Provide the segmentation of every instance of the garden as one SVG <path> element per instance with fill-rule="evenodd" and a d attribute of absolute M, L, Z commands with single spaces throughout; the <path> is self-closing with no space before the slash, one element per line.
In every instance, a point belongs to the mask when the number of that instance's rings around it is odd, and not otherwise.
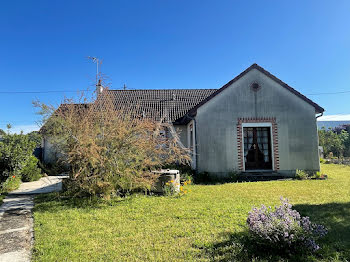
<path fill-rule="evenodd" d="M 28 182 L 35 181 L 41 178 L 44 172 L 39 167 L 39 161 L 33 154 L 34 150 L 41 144 L 41 137 L 36 131 L 28 134 L 12 134 L 10 125 L 9 124 L 6 132 L 0 129 L 0 204 L 7 193 L 18 188 L 22 182 Z"/>
<path fill-rule="evenodd" d="M 58 109 L 38 103 L 45 124 L 41 131 L 59 151 L 61 166 L 68 166 L 69 178 L 65 180 L 63 192 L 40 196 L 35 199 L 34 218 L 35 242 L 33 252 L 33 261 L 323 261 L 342 261 L 350 259 L 350 166 L 323 164 L 321 172 L 313 173 L 297 169 L 296 180 L 254 182 L 220 181 L 208 181 L 204 184 L 198 184 L 199 180 L 205 178 L 205 174 L 194 176 L 182 171 L 182 178 L 164 181 L 163 190 L 165 194 L 155 194 L 153 186 L 159 179 L 159 173 L 153 171 L 172 166 L 187 166 L 190 162 L 189 150 L 180 146 L 179 137 L 165 121 L 155 121 L 137 114 L 137 107 L 133 112 L 115 109 L 115 104 L 101 95 L 95 103 L 86 104 L 86 100 L 75 102 L 67 100 Z M 348 138 L 345 131 L 340 131 L 344 141 Z"/>
<path fill-rule="evenodd" d="M 143 194 L 137 194 L 105 200 L 100 198 L 71 198 L 56 194 L 37 197 L 34 213 L 35 231 L 34 261 L 185 261 L 346 261 L 350 259 L 350 166 L 322 164 L 322 172 L 328 176 L 327 180 L 305 180 L 229 183 L 208 185 L 185 185 L 190 192 L 182 196 L 150 196 Z M 289 203 L 303 216 L 308 216 L 312 222 L 325 227 L 328 232 L 316 242 L 321 247 L 314 252 L 299 252 L 291 250 L 284 252 L 262 246 L 258 248 L 249 231 L 248 216 L 253 207 L 260 209 L 262 204 L 273 207 L 281 205 L 280 197 L 289 198 Z"/>

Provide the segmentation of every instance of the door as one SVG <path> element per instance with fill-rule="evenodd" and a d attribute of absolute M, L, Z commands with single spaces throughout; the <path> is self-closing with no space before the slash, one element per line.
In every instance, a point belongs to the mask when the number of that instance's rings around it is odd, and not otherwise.
<path fill-rule="evenodd" d="M 243 127 L 244 137 L 244 152 L 245 166 L 245 170 L 272 170 L 272 166 L 271 143 L 271 136 L 270 127 Z"/>

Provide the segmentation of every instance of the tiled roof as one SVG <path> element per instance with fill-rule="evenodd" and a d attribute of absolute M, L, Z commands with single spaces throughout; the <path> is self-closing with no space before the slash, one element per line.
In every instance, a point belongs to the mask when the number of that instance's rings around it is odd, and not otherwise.
<path fill-rule="evenodd" d="M 202 101 L 214 93 L 218 89 L 165 89 L 161 90 L 107 90 L 103 91 L 98 100 L 109 98 L 115 104 L 116 109 L 129 110 L 136 110 L 139 115 L 151 118 L 155 120 L 161 120 L 159 119 L 169 120 L 173 122 L 183 117 L 191 109 L 197 105 Z"/>
<path fill-rule="evenodd" d="M 134 111 L 138 115 L 148 117 L 157 120 L 168 120 L 175 122 L 182 119 L 187 113 L 190 116 L 194 116 L 198 108 L 223 91 L 251 70 L 256 69 L 278 83 L 289 91 L 314 107 L 316 113 L 322 113 L 324 109 L 270 73 L 258 65 L 254 64 L 219 89 L 174 89 L 152 90 L 104 90 L 97 101 L 100 101 L 108 97 L 114 104 L 117 109 L 130 110 Z M 185 119 L 185 121 L 189 121 L 189 119 Z"/>

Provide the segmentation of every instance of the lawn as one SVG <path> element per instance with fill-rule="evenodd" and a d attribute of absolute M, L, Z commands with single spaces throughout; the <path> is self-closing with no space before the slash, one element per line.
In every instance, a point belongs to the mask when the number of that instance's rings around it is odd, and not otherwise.
<path fill-rule="evenodd" d="M 350 259 L 350 167 L 338 165 L 322 165 L 322 172 L 330 176 L 327 180 L 251 182 L 247 183 L 230 183 L 218 185 L 189 185 L 191 192 L 183 197 L 164 197 L 136 196 L 106 202 L 86 199 L 74 200 L 63 199 L 56 194 L 37 197 L 34 212 L 35 230 L 34 261 L 231 261 L 245 261 L 259 255 L 251 253 L 245 242 L 247 213 L 255 206 L 279 204 L 280 196 L 288 197 L 296 209 L 304 215 L 310 216 L 312 221 L 323 224 L 328 228 L 329 233 L 325 239 L 321 241 L 322 250 L 306 260 L 310 261 L 345 261 Z M 259 256 L 256 260 L 279 260 L 279 257 Z"/>

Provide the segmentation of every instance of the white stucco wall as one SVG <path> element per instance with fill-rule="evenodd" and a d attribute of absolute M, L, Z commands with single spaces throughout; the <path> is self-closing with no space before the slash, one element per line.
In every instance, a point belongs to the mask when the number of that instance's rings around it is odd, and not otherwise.
<path fill-rule="evenodd" d="M 228 172 L 238 170 L 237 127 L 238 118 L 247 117 L 259 118 L 266 117 L 275 117 L 278 129 L 278 140 L 280 172 L 288 173 L 293 172 L 297 169 L 310 170 L 319 170 L 318 143 L 317 130 L 314 107 L 292 93 L 264 74 L 257 70 L 253 69 L 198 109 L 196 117 L 197 127 L 197 135 L 198 163 L 197 167 L 199 172 L 205 171 L 222 175 Z M 254 92 L 250 87 L 253 82 L 257 82 L 261 87 L 258 92 Z"/>

